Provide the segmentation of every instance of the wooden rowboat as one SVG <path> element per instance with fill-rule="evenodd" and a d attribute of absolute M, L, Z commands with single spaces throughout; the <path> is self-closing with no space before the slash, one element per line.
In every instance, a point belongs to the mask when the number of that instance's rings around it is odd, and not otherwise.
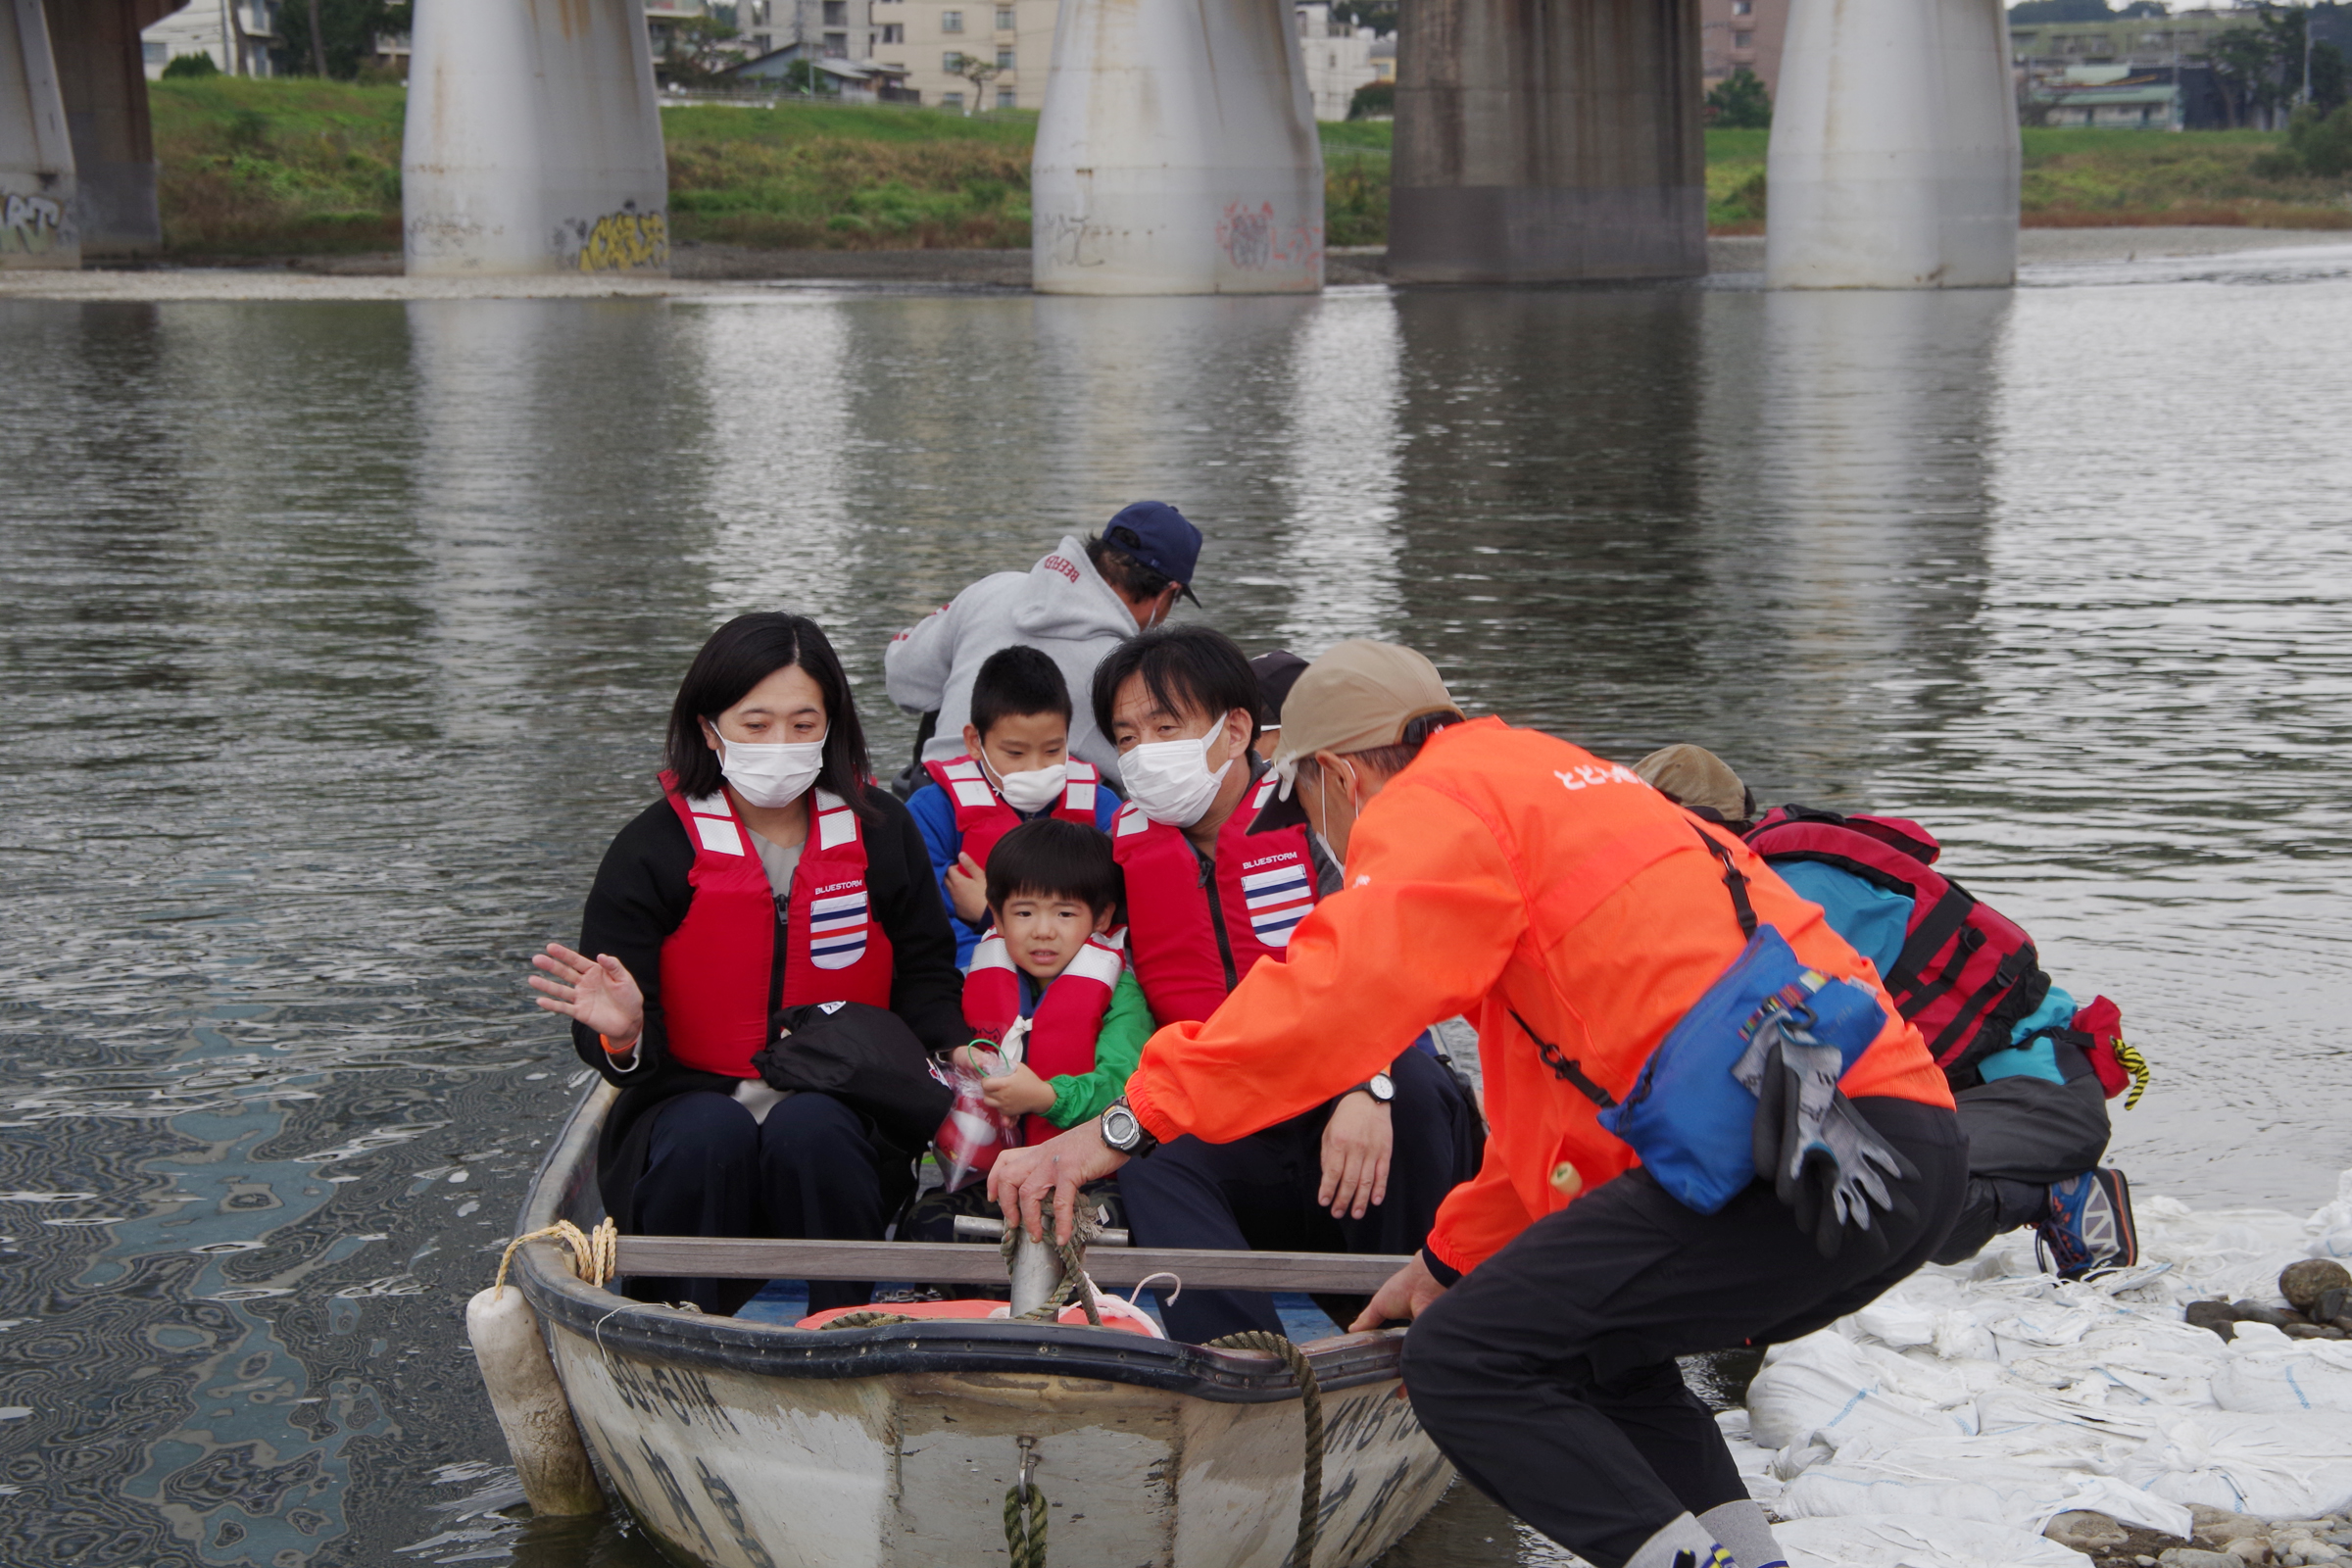
<path fill-rule="evenodd" d="M 638 1303 L 575 1277 L 565 1250 L 543 1240 L 521 1247 L 513 1273 L 537 1320 L 571 1415 L 606 1487 L 676 1560 L 734 1568 L 956 1568 L 1007 1560 L 1005 1498 L 1023 1477 L 1045 1496 L 1052 1563 L 1125 1568 L 1283 1568 L 1299 1534 L 1304 1447 L 1299 1380 L 1277 1354 L 1179 1345 L 1114 1330 L 1023 1321 L 934 1320 L 850 1330 L 808 1331 Z M 1301 1347 L 1319 1387 L 1324 1425 L 1321 1501 L 1311 1553 L 1313 1568 L 1349 1568 L 1378 1559 L 1441 1498 L 1453 1473 L 1419 1427 L 1399 1383 L 1402 1330 L 1338 1336 Z M 619 1272 L 749 1278 L 1005 1280 L 995 1247 L 622 1237 Z M 1403 1259 L 1101 1248 L 1088 1256 L 1088 1271 L 1106 1288 L 1171 1268 L 1192 1285 L 1366 1293 Z M 566 1219 L 587 1230 L 603 1218 L 594 1179 L 595 1141 L 615 1092 L 599 1084 L 574 1111 L 535 1179 L 521 1218 L 524 1233 Z"/>

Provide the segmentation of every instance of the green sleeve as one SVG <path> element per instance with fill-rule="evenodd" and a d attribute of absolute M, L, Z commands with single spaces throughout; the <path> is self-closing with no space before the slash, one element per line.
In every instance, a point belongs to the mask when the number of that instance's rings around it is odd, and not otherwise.
<path fill-rule="evenodd" d="M 1066 1128 L 1095 1117 L 1124 1091 L 1126 1081 L 1136 1068 L 1143 1047 L 1156 1028 L 1134 971 L 1123 972 L 1104 1015 L 1097 1041 L 1095 1068 L 1087 1074 L 1058 1075 L 1049 1080 L 1056 1097 L 1046 1117 L 1056 1126 Z"/>

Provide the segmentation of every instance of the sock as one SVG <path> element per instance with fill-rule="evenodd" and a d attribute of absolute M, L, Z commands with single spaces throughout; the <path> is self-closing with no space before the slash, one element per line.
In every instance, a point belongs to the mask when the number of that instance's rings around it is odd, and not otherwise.
<path fill-rule="evenodd" d="M 1754 1501 L 1744 1499 L 1716 1506 L 1697 1517 L 1697 1523 L 1730 1550 L 1740 1568 L 1788 1568 L 1786 1552 L 1778 1545 L 1762 1508 Z"/>
<path fill-rule="evenodd" d="M 1717 1543 L 1713 1535 L 1687 1511 L 1652 1535 L 1628 1560 L 1624 1568 L 1739 1568 L 1730 1553 Z"/>

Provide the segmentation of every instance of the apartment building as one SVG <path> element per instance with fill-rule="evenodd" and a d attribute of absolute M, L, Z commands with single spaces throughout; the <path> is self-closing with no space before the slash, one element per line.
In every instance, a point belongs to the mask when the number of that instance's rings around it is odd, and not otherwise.
<path fill-rule="evenodd" d="M 1788 21 L 1790 0 L 1699 0 L 1702 79 L 1707 88 L 1713 87 L 1743 67 L 1763 80 L 1768 91 L 1777 99 L 1779 68 Z"/>
<path fill-rule="evenodd" d="M 878 65 L 905 69 L 906 85 L 919 91 L 924 105 L 959 109 L 1042 109 L 1059 5 L 1057 0 L 1010 0 L 977 4 L 970 0 L 871 0 L 871 19 L 876 38 L 871 57 Z M 978 82 L 960 74 L 967 60 L 977 60 L 994 73 Z"/>
<path fill-rule="evenodd" d="M 1319 1 L 1294 6 L 1305 76 L 1316 121 L 1346 121 L 1356 89 L 1381 77 L 1372 58 L 1374 38 L 1370 30 L 1331 18 L 1329 4 Z"/>
<path fill-rule="evenodd" d="M 189 4 L 146 27 L 141 31 L 142 57 L 146 76 L 156 78 L 171 60 L 181 55 L 210 55 L 217 69 L 230 75 L 267 76 L 273 74 L 271 51 L 282 45 L 277 30 L 278 0 L 190 0 Z"/>

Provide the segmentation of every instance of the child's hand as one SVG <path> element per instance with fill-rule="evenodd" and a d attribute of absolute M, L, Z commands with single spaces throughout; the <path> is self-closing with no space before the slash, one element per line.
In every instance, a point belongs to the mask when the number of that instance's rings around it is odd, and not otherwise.
<path fill-rule="evenodd" d="M 1052 1087 L 1024 1063 L 1010 1071 L 986 1078 L 981 1086 L 992 1109 L 1003 1115 L 1043 1114 L 1052 1108 L 1056 1097 Z"/>
<path fill-rule="evenodd" d="M 999 1073 L 1002 1068 L 1002 1058 L 996 1051 L 977 1042 L 956 1048 L 950 1058 L 953 1064 L 983 1078 Z"/>
<path fill-rule="evenodd" d="M 987 911 L 984 871 L 969 854 L 959 854 L 957 864 L 948 869 L 944 879 L 950 902 L 956 915 L 969 925 L 978 925 Z"/>

